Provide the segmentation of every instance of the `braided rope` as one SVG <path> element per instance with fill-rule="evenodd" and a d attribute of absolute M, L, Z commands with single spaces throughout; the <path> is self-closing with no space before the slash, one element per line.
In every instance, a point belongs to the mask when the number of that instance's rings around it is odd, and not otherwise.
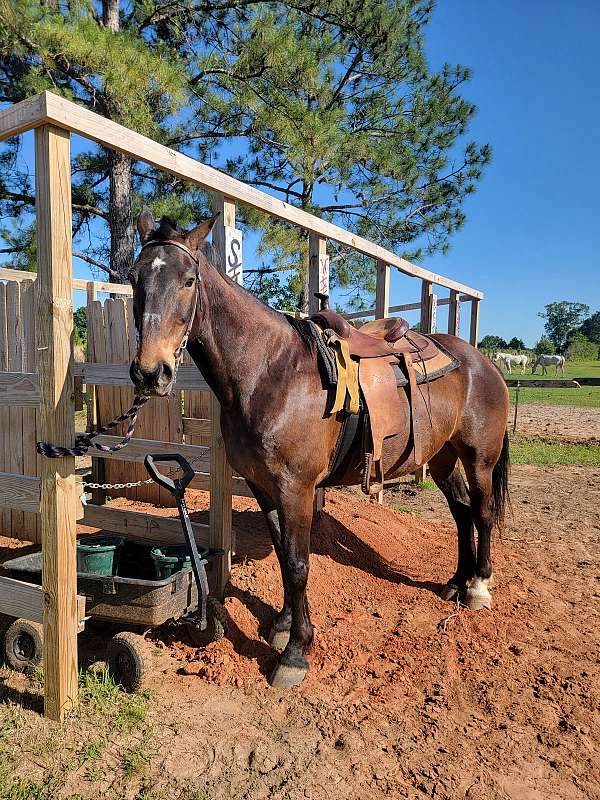
<path fill-rule="evenodd" d="M 127 446 L 132 437 L 140 408 L 151 398 L 146 395 L 137 395 L 134 399 L 133 405 L 125 412 L 111 422 L 99 427 L 95 427 L 92 431 L 76 434 L 74 448 L 69 448 L 52 445 L 46 442 L 37 442 L 36 449 L 39 454 L 49 458 L 57 458 L 67 456 L 84 456 L 91 447 L 104 452 L 116 452 Z M 130 419 L 127 431 L 122 441 L 112 447 L 93 442 L 94 438 L 107 432 L 107 431 Z"/>

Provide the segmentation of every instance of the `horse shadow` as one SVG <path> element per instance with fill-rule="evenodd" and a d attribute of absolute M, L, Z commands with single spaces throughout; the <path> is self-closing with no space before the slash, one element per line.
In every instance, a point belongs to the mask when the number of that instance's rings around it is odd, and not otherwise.
<path fill-rule="evenodd" d="M 438 597 L 444 585 L 437 582 L 414 579 L 383 558 L 380 554 L 334 517 L 324 511 L 315 516 L 311 533 L 311 553 L 326 556 L 343 566 L 355 568 L 372 576 L 392 583 L 430 592 Z M 267 676 L 276 664 L 276 654 L 267 643 L 270 628 L 278 610 L 250 590 L 241 588 L 229 583 L 226 590 L 226 595 L 237 599 L 253 616 L 258 626 L 259 639 L 248 637 L 230 616 L 227 635 L 237 653 L 243 657 L 255 659 L 262 674 Z M 269 556 L 273 550 L 269 532 L 259 511 L 234 512 L 233 518 L 237 536 L 234 563 L 243 563 L 247 560 L 261 560 Z"/>

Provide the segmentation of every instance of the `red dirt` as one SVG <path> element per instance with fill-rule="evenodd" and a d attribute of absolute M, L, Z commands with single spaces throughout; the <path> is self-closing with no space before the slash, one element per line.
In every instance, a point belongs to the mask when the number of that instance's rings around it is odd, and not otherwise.
<path fill-rule="evenodd" d="M 233 622 L 228 637 L 202 651 L 190 646 L 179 628 L 162 631 L 158 639 L 178 661 L 177 675 L 170 669 L 161 677 L 161 697 L 177 703 L 195 703 L 183 716 L 192 730 L 203 730 L 203 718 L 192 709 L 210 697 L 219 720 L 223 701 L 229 717 L 211 730 L 223 747 L 235 748 L 237 735 L 259 743 L 265 758 L 299 782 L 299 792 L 229 795 L 248 797 L 401 797 L 547 799 L 600 798 L 600 764 L 598 760 L 600 680 L 598 598 L 600 527 L 594 511 L 600 501 L 599 470 L 560 470 L 564 494 L 550 494 L 559 472 L 517 467 L 514 496 L 517 521 L 495 545 L 496 588 L 493 612 L 470 613 L 440 600 L 436 591 L 454 570 L 455 534 L 440 494 L 434 492 L 436 522 L 368 503 L 347 492 L 329 491 L 326 510 L 313 527 L 309 600 L 317 631 L 309 675 L 300 688 L 285 694 L 268 688 L 265 679 L 276 661 L 264 638 L 281 597 L 279 570 L 264 527 L 252 501 L 237 498 L 234 517 L 238 552 L 225 605 Z M 314 759 L 314 735 L 322 742 L 321 789 L 301 777 Z M 250 776 L 245 766 L 221 791 L 208 781 L 211 797 L 222 797 Z M 293 770 L 278 740 L 284 730 L 294 737 Z M 206 508 L 205 493 L 194 492 L 188 501 L 191 509 Z M 326 788 L 328 770 L 333 770 L 341 783 L 332 795 Z"/>

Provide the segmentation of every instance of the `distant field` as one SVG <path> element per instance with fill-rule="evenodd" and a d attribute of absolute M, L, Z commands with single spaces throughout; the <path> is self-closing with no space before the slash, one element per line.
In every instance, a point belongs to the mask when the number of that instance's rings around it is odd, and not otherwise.
<path fill-rule="evenodd" d="M 499 364 L 505 377 L 517 379 L 523 382 L 529 380 L 543 380 L 559 378 L 570 379 L 575 379 L 579 377 L 589 377 L 600 378 L 600 361 L 593 361 L 589 362 L 566 362 L 565 367 L 564 375 L 560 371 L 557 377 L 555 374 L 555 367 L 548 367 L 548 375 L 541 375 L 541 367 L 538 367 L 535 375 L 532 375 L 532 368 L 530 364 L 526 369 L 526 373 L 522 376 L 520 368 L 513 368 L 512 375 L 509 375 L 503 368 L 501 364 Z"/>
<path fill-rule="evenodd" d="M 527 388 L 521 388 L 519 392 L 519 405 L 525 405 L 530 404 L 564 406 L 583 406 L 600 408 L 600 386 L 596 387 L 588 387 L 561 389 Z M 514 405 L 516 394 L 516 388 L 509 387 L 510 402 Z"/>
<path fill-rule="evenodd" d="M 510 452 L 511 464 L 530 464 L 544 466 L 577 465 L 599 467 L 600 463 L 600 447 L 596 445 L 561 443 L 553 443 L 531 440 L 521 440 L 515 439 L 511 441 Z"/>

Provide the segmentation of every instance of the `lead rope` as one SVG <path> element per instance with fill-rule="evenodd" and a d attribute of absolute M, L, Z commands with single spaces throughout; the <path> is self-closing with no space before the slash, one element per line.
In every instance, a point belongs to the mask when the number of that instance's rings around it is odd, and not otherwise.
<path fill-rule="evenodd" d="M 116 452 L 127 446 L 132 437 L 140 409 L 151 397 L 144 395 L 136 395 L 132 406 L 124 413 L 110 422 L 100 427 L 96 427 L 91 431 L 76 434 L 74 448 L 69 448 L 53 445 L 46 442 L 37 442 L 36 449 L 39 454 L 49 458 L 56 458 L 68 456 L 80 456 L 86 454 L 89 449 L 93 448 L 105 452 Z M 131 419 L 126 434 L 120 442 L 113 446 L 109 446 L 93 442 L 94 438 L 107 432 L 128 419 Z"/>

